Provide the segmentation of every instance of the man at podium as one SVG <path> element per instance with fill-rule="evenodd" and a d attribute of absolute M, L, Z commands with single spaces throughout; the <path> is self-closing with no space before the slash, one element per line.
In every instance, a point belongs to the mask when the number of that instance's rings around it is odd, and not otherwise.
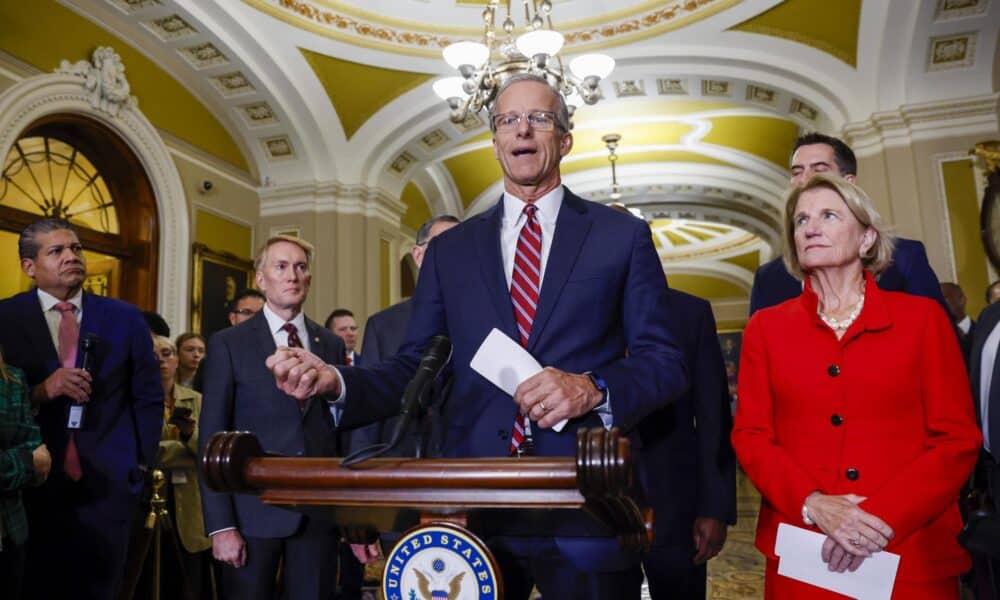
<path fill-rule="evenodd" d="M 666 281 L 645 222 L 579 197 L 561 185 L 560 162 L 574 145 L 565 101 L 545 80 L 529 75 L 514 75 L 502 86 L 490 115 L 495 155 L 504 173 L 504 192 L 496 206 L 437 236 L 428 247 L 416 289 L 406 342 L 397 357 L 365 368 L 335 368 L 303 350 L 281 348 L 267 360 L 282 391 L 302 398 L 322 393 L 334 404 L 340 427 L 352 427 L 399 413 L 399 399 L 432 337 L 443 334 L 452 340 L 453 389 L 444 413 L 443 453 L 448 457 L 575 456 L 577 429 L 616 426 L 628 432 L 645 416 L 669 403 L 687 387 L 686 369 L 666 323 Z M 615 538 L 587 535 L 583 514 L 574 514 L 575 521 L 545 537 L 528 537 L 501 530 L 485 538 L 503 573 L 505 598 L 526 599 L 534 585 L 546 598 L 639 598 L 641 579 L 637 554 L 621 551 Z M 470 368 L 471 358 L 494 327 L 524 347 L 546 369 L 520 384 L 512 398 Z"/>

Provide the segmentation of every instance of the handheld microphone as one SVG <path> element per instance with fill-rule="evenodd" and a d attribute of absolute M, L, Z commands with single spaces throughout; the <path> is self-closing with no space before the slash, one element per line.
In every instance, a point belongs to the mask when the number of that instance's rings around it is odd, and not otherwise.
<path fill-rule="evenodd" d="M 97 357 L 96 355 L 99 339 L 97 335 L 92 333 L 87 333 L 80 341 L 80 351 L 82 352 L 81 363 L 81 368 L 86 371 L 94 378 L 97 372 Z M 75 430 L 82 428 L 86 411 L 86 404 L 71 403 L 69 407 L 67 422 L 67 428 Z"/>
<path fill-rule="evenodd" d="M 407 386 L 402 398 L 402 406 L 397 425 L 389 442 L 360 449 L 342 460 L 341 465 L 347 467 L 385 454 L 398 446 L 414 417 L 426 412 L 428 402 L 424 400 L 428 395 L 427 390 L 451 358 L 452 346 L 448 336 L 439 335 L 432 338 L 419 364 L 415 374 Z"/>

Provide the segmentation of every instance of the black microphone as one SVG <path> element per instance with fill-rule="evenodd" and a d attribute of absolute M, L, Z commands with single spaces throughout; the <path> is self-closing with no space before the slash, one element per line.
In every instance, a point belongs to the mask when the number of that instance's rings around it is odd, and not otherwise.
<path fill-rule="evenodd" d="M 426 392 L 450 359 L 452 351 L 452 344 L 447 336 L 439 335 L 432 338 L 417 368 L 416 372 L 404 392 L 402 399 L 402 407 L 397 425 L 389 443 L 378 444 L 359 450 L 344 458 L 340 463 L 346 467 L 385 454 L 399 445 L 405 432 L 415 416 L 422 415 L 427 410 Z"/>
<path fill-rule="evenodd" d="M 92 385 L 97 372 L 97 358 L 96 353 L 99 340 L 98 335 L 91 333 L 87 333 L 80 341 L 80 351 L 82 354 L 80 363 L 82 369 L 88 372 L 92 378 Z M 74 402 L 69 405 L 67 420 L 67 428 L 75 430 L 83 428 L 87 404 L 78 404 Z"/>
<path fill-rule="evenodd" d="M 96 375 L 97 367 L 97 363 L 96 351 L 99 340 L 98 335 L 91 333 L 87 333 L 80 342 L 80 347 L 82 351 L 81 368 L 89 373 L 92 377 Z"/>

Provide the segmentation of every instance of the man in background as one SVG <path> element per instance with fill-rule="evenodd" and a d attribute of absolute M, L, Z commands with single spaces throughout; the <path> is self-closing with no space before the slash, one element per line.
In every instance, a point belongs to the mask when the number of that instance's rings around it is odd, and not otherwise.
<path fill-rule="evenodd" d="M 206 360 L 200 443 L 202 454 L 213 431 L 249 430 L 257 436 L 265 450 L 287 456 L 334 456 L 337 452 L 332 420 L 326 401 L 316 398 L 299 401 L 281 392 L 270 382 L 265 360 L 279 346 L 303 347 L 333 363 L 343 363 L 344 342 L 302 314 L 311 282 L 312 245 L 298 237 L 274 236 L 266 241 L 255 258 L 256 282 L 266 299 L 263 309 L 248 320 L 212 335 Z M 213 555 L 220 563 L 222 593 L 225 598 L 272 600 L 275 594 L 275 581 L 280 563 L 285 597 L 294 600 L 329 600 L 335 579 L 330 573 L 330 565 L 335 564 L 339 536 L 335 524 L 322 519 L 264 503 L 256 495 L 220 493 L 210 489 L 201 481 L 205 529 L 212 539 Z"/>
<path fill-rule="evenodd" d="M 265 296 L 260 291 L 250 288 L 245 288 L 236 294 L 229 307 L 228 314 L 230 325 L 236 325 L 248 320 L 262 310 L 266 300 Z"/>
<path fill-rule="evenodd" d="M 967 365 L 969 361 L 975 323 L 966 313 L 967 299 L 961 287 L 955 283 L 945 281 L 941 286 L 941 291 L 948 307 L 949 315 L 955 327 L 959 337 L 959 342 L 962 353 Z"/>
<path fill-rule="evenodd" d="M 856 183 L 857 161 L 854 153 L 846 143 L 837 138 L 817 133 L 810 133 L 798 138 L 795 143 L 791 160 L 790 186 L 795 187 L 800 186 L 817 173 L 830 173 L 841 176 L 851 183 Z M 937 278 L 929 264 L 923 244 L 918 241 L 897 237 L 892 263 L 878 278 L 878 286 L 884 290 L 901 291 L 934 299 L 947 311 Z M 802 283 L 789 274 L 780 256 L 763 265 L 756 271 L 750 299 L 750 317 L 758 310 L 775 305 L 800 295 L 802 291 Z"/>
<path fill-rule="evenodd" d="M 146 467 L 155 459 L 163 418 L 163 392 L 149 329 L 138 308 L 123 302 L 82 292 L 87 265 L 77 233 L 68 221 L 47 217 L 26 227 L 18 241 L 21 270 L 36 283 L 36 289 L 0 301 L 0 344 L 9 363 L 24 369 L 43 442 L 51 452 L 52 468 L 47 482 L 24 492 L 30 533 L 26 547 L 25 598 L 115 598 L 123 574 L 129 534 L 139 503 Z"/>
<path fill-rule="evenodd" d="M 985 294 L 986 301 L 988 305 L 992 304 L 1000 300 L 1000 280 L 991 283 L 987 288 Z"/>
<path fill-rule="evenodd" d="M 351 366 L 356 366 L 361 364 L 361 355 L 355 351 L 358 337 L 358 329 L 353 312 L 345 308 L 338 308 L 331 312 L 326 321 L 325 327 L 344 341 L 346 352 L 346 365 Z"/>
<path fill-rule="evenodd" d="M 371 316 L 366 323 L 363 344 L 367 364 L 374 364 L 395 355 L 402 345 L 413 308 L 412 299 L 406 299 Z M 461 221 L 452 215 L 440 215 L 425 222 L 417 232 L 416 241 L 410 252 L 419 272 L 428 245 L 435 237 L 457 225 Z M 398 423 L 398 416 L 351 431 L 350 451 L 389 441 Z M 418 444 L 423 436 L 425 442 L 430 441 L 433 423 L 425 422 L 421 431 L 410 431 L 396 449 L 386 455 L 391 456 L 415 456 Z M 425 415 L 424 419 L 429 419 L 431 415 Z M 426 449 L 421 454 L 427 456 Z M 436 455 L 435 450 L 428 455 Z"/>

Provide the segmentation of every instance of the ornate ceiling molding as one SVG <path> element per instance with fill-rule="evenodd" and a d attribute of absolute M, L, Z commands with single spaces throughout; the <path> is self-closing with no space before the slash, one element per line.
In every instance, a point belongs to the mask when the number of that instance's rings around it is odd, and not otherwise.
<path fill-rule="evenodd" d="M 445 46 L 463 39 L 478 39 L 482 34 L 479 27 L 449 27 L 436 23 L 425 23 L 396 19 L 332 0 L 242 0 L 248 5 L 286 23 L 325 37 L 378 50 L 421 57 L 438 57 Z M 646 2 L 633 7 L 574 22 L 557 23 L 557 27 L 566 39 L 566 46 L 572 53 L 619 45 L 659 35 L 709 17 L 738 3 L 743 0 L 688 0 L 668 3 L 665 7 L 661 2 Z"/>

